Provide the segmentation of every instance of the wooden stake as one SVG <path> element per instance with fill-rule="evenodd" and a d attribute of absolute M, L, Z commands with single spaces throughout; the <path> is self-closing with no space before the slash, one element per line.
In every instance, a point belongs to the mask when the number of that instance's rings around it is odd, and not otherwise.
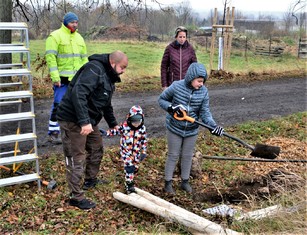
<path fill-rule="evenodd" d="M 213 62 L 215 50 L 215 45 L 214 45 L 216 38 L 217 30 L 220 28 L 225 29 L 223 37 L 224 41 L 223 54 L 223 64 L 222 66 L 223 70 L 227 70 L 229 66 L 231 47 L 232 39 L 233 35 L 234 21 L 234 7 L 232 7 L 232 11 L 231 20 L 230 17 L 230 11 L 228 6 L 227 11 L 225 25 L 220 25 L 216 24 L 217 18 L 217 8 L 215 8 L 214 19 L 213 17 L 212 28 L 211 46 L 210 51 L 210 73 L 213 69 Z"/>
<path fill-rule="evenodd" d="M 226 58 L 227 56 L 227 60 L 225 61 L 227 61 L 226 66 L 227 70 L 228 70 L 230 62 L 230 58 L 232 43 L 233 34 L 232 30 L 229 34 L 228 41 L 227 39 L 228 44 L 228 48 Z M 232 7 L 232 13 L 230 25 L 233 26 L 234 24 L 234 17 L 235 7 Z"/>
<path fill-rule="evenodd" d="M 211 71 L 213 68 L 213 61 L 215 49 L 215 40 L 216 36 L 217 28 L 214 28 L 212 25 L 212 35 L 211 39 L 210 56 L 210 72 L 208 73 L 211 73 Z M 214 12 L 213 25 L 215 25 L 217 20 L 217 8 L 215 8 Z"/>

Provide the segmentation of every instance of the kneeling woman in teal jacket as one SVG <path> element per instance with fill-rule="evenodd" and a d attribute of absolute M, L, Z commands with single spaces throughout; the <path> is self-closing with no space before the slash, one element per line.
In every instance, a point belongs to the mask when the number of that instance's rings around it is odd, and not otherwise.
<path fill-rule="evenodd" d="M 211 133 L 218 136 L 223 135 L 224 129 L 216 124 L 209 109 L 209 97 L 207 88 L 204 86 L 207 76 L 207 72 L 203 64 L 197 63 L 192 63 L 189 68 L 183 80 L 173 82 L 172 85 L 162 92 L 158 100 L 160 107 L 167 111 L 166 122 L 167 133 L 168 153 L 167 160 L 165 166 L 165 184 L 164 191 L 168 193 L 174 194 L 175 192 L 172 186 L 173 175 L 179 156 L 181 159 L 181 189 L 187 192 L 191 193 L 192 189 L 189 182 L 193 153 L 198 133 L 198 124 L 185 121 L 176 120 L 173 115 L 180 110 L 185 110 L 188 116 L 200 121 L 215 128 Z"/>

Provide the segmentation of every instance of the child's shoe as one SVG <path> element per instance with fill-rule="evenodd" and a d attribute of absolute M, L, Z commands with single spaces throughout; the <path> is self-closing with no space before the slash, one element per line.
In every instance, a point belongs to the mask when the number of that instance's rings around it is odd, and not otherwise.
<path fill-rule="evenodd" d="M 135 186 L 134 188 L 134 183 L 135 182 L 131 181 L 132 182 L 126 181 L 125 186 L 126 184 L 126 188 L 127 194 L 134 193 L 136 193 Z"/>

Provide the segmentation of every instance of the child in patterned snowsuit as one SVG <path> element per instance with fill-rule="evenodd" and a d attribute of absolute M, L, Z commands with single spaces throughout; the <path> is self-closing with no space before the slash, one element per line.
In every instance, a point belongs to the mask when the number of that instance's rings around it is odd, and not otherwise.
<path fill-rule="evenodd" d="M 132 106 L 130 110 L 126 120 L 120 124 L 118 129 L 112 129 L 107 131 L 107 136 L 120 135 L 120 154 L 122 159 L 124 163 L 125 183 L 127 194 L 135 192 L 134 183 L 134 177 L 137 172 L 139 167 L 139 163 L 146 158 L 147 141 L 147 137 L 146 128 L 144 124 L 144 115 L 141 107 L 137 105 Z"/>

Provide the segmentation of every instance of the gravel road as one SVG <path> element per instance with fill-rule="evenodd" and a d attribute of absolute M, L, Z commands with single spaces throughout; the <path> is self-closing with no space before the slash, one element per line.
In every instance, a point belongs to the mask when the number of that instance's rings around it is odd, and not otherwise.
<path fill-rule="evenodd" d="M 288 78 L 286 79 L 281 79 L 265 81 L 256 81 L 243 84 L 212 85 L 208 86 L 210 99 L 210 105 L 213 116 L 217 123 L 225 127 L 251 120 L 263 120 L 270 119 L 274 117 L 285 116 L 297 112 L 306 111 L 306 92 L 307 88 L 306 84 L 307 78 Z M 165 112 L 158 106 L 157 99 L 160 93 L 156 91 L 154 92 L 128 93 L 115 93 L 113 99 L 113 105 L 116 117 L 120 123 L 123 120 L 132 105 L 138 104 L 143 108 L 145 115 L 145 122 L 148 132 L 148 137 L 159 137 L 165 135 Z M 62 145 L 54 146 L 50 144 L 43 144 L 46 139 L 48 120 L 52 99 L 43 99 L 41 100 L 35 100 L 36 126 L 39 147 L 38 150 L 40 155 L 50 152 L 62 152 Z M 105 146 L 114 145 L 118 144 L 119 139 L 116 137 L 109 138 L 104 141 Z M 100 124 L 100 127 L 108 129 L 103 119 Z M 3 127 L 1 129 L 0 134 L 2 134 Z"/>

